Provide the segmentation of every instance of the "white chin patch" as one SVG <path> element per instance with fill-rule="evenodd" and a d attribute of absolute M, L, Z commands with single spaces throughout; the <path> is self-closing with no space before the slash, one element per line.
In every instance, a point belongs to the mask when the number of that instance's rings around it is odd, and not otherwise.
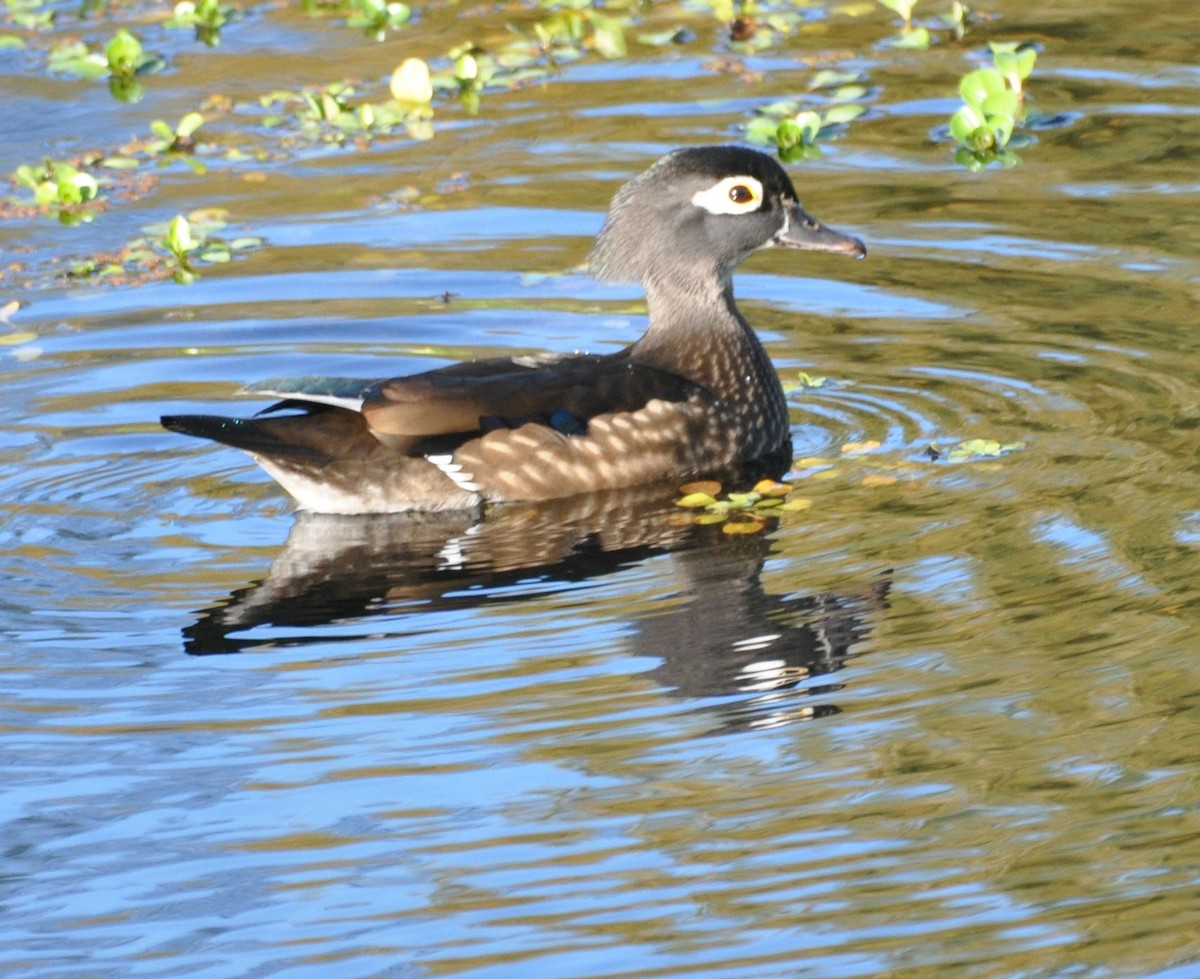
<path fill-rule="evenodd" d="M 759 209 L 763 201 L 763 189 L 760 181 L 751 176 L 732 176 L 724 178 L 710 188 L 696 193 L 692 199 L 692 203 L 715 215 L 737 215 L 749 213 Z"/>

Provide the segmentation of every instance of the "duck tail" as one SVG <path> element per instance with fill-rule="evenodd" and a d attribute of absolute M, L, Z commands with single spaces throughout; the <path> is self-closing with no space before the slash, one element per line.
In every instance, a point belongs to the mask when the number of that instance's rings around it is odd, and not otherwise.
<path fill-rule="evenodd" d="M 165 415 L 160 418 L 161 425 L 167 430 L 228 445 L 255 455 L 298 462 L 319 462 L 330 457 L 320 440 L 312 438 L 302 427 L 287 423 L 297 421 L 296 416 L 241 418 L 212 415 Z"/>

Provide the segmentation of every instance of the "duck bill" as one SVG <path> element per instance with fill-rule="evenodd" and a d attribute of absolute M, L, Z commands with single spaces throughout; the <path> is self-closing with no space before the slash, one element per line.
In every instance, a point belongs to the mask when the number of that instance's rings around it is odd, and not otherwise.
<path fill-rule="evenodd" d="M 777 246 L 845 254 L 860 259 L 866 257 L 866 248 L 862 241 L 854 237 L 829 228 L 812 218 L 798 204 L 787 210 L 788 220 L 784 228 L 777 233 L 773 240 Z"/>

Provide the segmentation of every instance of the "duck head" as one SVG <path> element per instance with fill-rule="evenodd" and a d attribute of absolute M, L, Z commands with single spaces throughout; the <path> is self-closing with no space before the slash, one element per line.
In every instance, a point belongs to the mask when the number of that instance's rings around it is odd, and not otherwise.
<path fill-rule="evenodd" d="M 862 258 L 867 252 L 861 240 L 829 228 L 812 218 L 801 206 L 791 180 L 774 158 L 740 146 L 707 146 L 677 150 L 665 156 L 619 190 L 590 256 L 591 271 L 600 281 L 637 282 L 648 288 L 665 279 L 684 282 L 715 278 L 725 288 L 736 266 L 754 251 L 773 246 L 840 253 Z"/>

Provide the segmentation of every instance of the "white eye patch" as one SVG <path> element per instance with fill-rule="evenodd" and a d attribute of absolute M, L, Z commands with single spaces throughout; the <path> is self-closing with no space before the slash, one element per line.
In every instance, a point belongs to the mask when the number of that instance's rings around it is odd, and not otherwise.
<path fill-rule="evenodd" d="M 760 181 L 750 176 L 733 176 L 724 178 L 708 189 L 697 192 L 692 199 L 692 203 L 715 215 L 736 215 L 748 213 L 756 210 L 761 206 L 763 199 L 763 189 Z"/>

